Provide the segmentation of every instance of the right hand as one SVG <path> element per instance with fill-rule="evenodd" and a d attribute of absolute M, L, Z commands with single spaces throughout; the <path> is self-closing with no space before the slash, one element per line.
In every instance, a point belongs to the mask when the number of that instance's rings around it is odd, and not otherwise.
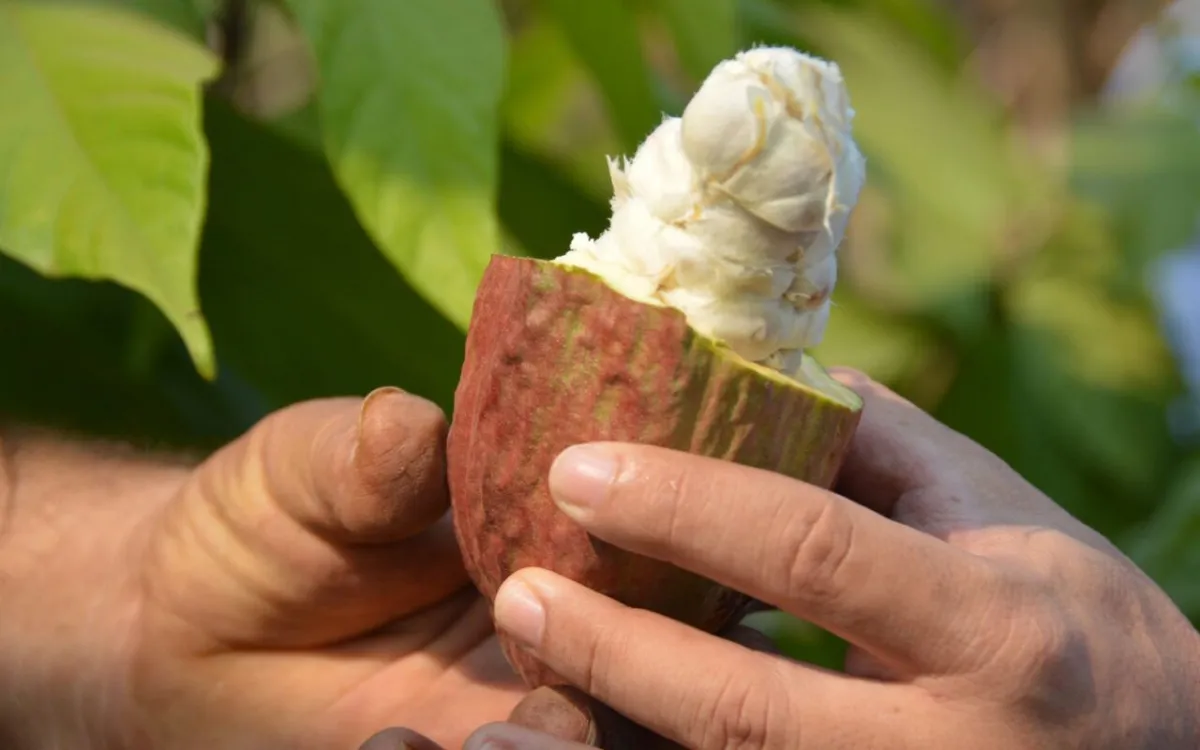
<path fill-rule="evenodd" d="M 560 507 L 601 540 L 705 575 L 842 636 L 852 644 L 844 675 L 739 647 L 651 613 L 633 610 L 548 571 L 527 568 L 508 578 L 496 597 L 497 625 L 572 684 L 643 726 L 688 748 L 869 748 L 911 750 L 1062 748 L 1130 750 L 1195 750 L 1200 744 L 1200 636 L 1165 594 L 1110 543 L 1073 518 L 988 452 L 864 377 L 839 374 L 866 399 L 866 407 L 838 494 L 745 466 L 646 446 L 607 444 L 579 445 L 561 454 L 550 473 L 551 490 Z M 468 747 L 481 748 L 483 738 L 519 730 L 496 725 L 477 732 Z"/>

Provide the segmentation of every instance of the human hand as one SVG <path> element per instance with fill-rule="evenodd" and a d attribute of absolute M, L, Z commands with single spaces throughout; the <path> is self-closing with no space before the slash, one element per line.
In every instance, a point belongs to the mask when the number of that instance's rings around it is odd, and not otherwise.
<path fill-rule="evenodd" d="M 402 723 L 455 747 L 479 724 L 504 718 L 525 693 L 495 644 L 487 607 L 470 586 L 449 524 L 444 469 L 445 418 L 433 404 L 390 388 L 360 399 L 330 399 L 304 403 L 275 414 L 197 467 L 28 436 L 5 443 L 10 471 L 0 475 L 0 680 L 0 746 L 7 748 L 322 748 L 354 748 L 382 725 Z"/>
<path fill-rule="evenodd" d="M 491 750 L 575 750 L 579 748 L 603 748 L 607 750 L 680 750 L 680 746 L 633 723 L 607 706 L 573 686 L 539 687 L 525 695 L 506 720 L 485 725 L 469 737 L 464 747 Z M 407 727 L 394 727 L 378 732 L 361 745 L 357 750 L 443 750 L 437 743 Z M 736 624 L 716 635 L 744 648 L 772 654 L 778 653 L 774 643 L 760 631 L 740 624 Z"/>
<path fill-rule="evenodd" d="M 1071 517 L 994 456 L 867 379 L 843 373 L 839 377 L 866 398 L 865 413 L 837 495 L 764 471 L 655 448 L 607 443 L 576 447 L 561 454 L 550 474 L 551 489 L 562 509 L 604 541 L 673 563 L 718 580 L 844 637 L 852 646 L 843 675 L 742 648 L 647 612 L 632 610 L 547 571 L 530 569 L 514 574 L 500 589 L 494 608 L 499 625 L 565 678 L 634 721 L 689 748 L 972 748 L 1191 749 L 1200 744 L 1200 637 L 1164 593 L 1106 540 Z M 472 747 L 490 732 L 520 732 L 509 725 L 482 728 Z"/>

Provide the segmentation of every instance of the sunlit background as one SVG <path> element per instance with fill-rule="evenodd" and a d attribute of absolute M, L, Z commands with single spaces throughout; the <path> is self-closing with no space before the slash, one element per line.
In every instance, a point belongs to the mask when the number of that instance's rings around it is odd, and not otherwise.
<path fill-rule="evenodd" d="M 858 366 L 993 450 L 1072 512 L 1118 542 L 1200 623 L 1200 92 L 1200 3 L 1129 0 L 507 0 L 500 3 L 508 41 L 498 143 L 499 174 L 495 205 L 503 251 L 550 257 L 564 252 L 573 232 L 604 229 L 610 192 L 605 155 L 630 153 L 666 112 L 676 114 L 713 64 L 752 43 L 789 44 L 836 60 L 846 74 L 869 179 L 844 246 L 832 322 L 818 354 L 824 363 Z M 46 279 L 12 260 L 0 267 L 0 408 L 21 418 L 158 445 L 208 447 L 233 436 L 268 409 L 300 399 L 397 383 L 450 408 L 462 346 L 461 324 L 424 300 L 379 251 L 378 234 L 363 228 L 325 161 L 319 107 L 322 75 L 283 3 L 111 0 L 204 39 L 226 64 L 205 100 L 205 133 L 213 153 L 200 262 L 200 304 L 213 332 L 220 377 L 210 385 L 196 375 L 174 330 L 150 303 L 114 284 Z M 824 662 L 837 659 L 837 641 L 805 628 L 767 620 L 796 654 Z M 421 80 L 452 101 L 460 81 Z M 401 142 L 414 126 L 398 118 L 389 137 Z M 422 158 L 450 163 L 462 155 L 432 150 Z M 453 28 L 429 28 L 430 39 L 453 38 Z M 415 287 L 440 283 L 428 269 Z"/>

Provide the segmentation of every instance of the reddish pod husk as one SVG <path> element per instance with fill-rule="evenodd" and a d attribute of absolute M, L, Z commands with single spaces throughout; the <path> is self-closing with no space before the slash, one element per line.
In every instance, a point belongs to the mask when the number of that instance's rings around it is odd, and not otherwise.
<path fill-rule="evenodd" d="M 552 570 L 633 607 L 651 610 L 712 633 L 742 619 L 750 598 L 680 568 L 618 549 L 591 536 L 552 504 L 546 474 L 557 455 L 569 446 L 592 441 L 623 441 L 667 447 L 770 470 L 826 488 L 833 485 L 860 417 L 861 402 L 830 380 L 827 387 L 806 385 L 748 361 L 691 329 L 679 311 L 635 301 L 618 293 L 594 274 L 544 261 L 494 255 L 477 292 L 448 441 L 448 467 L 455 528 L 467 570 L 478 589 L 491 601 L 507 576 L 527 566 Z M 502 635 L 501 642 L 507 659 L 530 687 L 566 683 Z"/>

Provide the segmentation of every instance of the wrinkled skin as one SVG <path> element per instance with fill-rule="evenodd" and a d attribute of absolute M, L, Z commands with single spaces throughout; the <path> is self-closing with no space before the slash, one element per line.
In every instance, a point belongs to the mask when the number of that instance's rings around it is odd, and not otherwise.
<path fill-rule="evenodd" d="M 923 750 L 1061 748 L 1084 750 L 1189 750 L 1200 746 L 1200 636 L 1162 591 L 1106 540 L 1077 521 L 981 447 L 939 424 L 896 395 L 854 373 L 838 375 L 867 399 L 864 417 L 837 494 L 741 466 L 659 449 L 622 444 L 594 444 L 565 450 L 551 470 L 550 483 L 558 506 L 603 540 L 710 576 L 846 638 L 852 645 L 843 674 L 831 672 L 720 640 L 644 611 L 634 611 L 545 570 L 525 569 L 502 585 L 495 606 L 499 626 L 589 696 L 591 702 L 575 698 L 577 721 L 556 737 L 527 731 L 528 721 L 486 724 L 466 747 L 579 748 L 590 715 L 611 727 L 614 714 L 595 711 L 603 704 L 678 746 L 700 750 L 751 748 Z M 595 743 L 610 748 L 651 746 L 617 739 Z M 535 693 L 524 704 L 552 702 L 553 697 Z"/>
<path fill-rule="evenodd" d="M 616 480 L 588 485 L 577 448 L 558 459 L 550 480 L 564 509 L 601 497 L 591 510 L 570 510 L 598 537 L 712 576 L 846 637 L 855 645 L 843 676 L 789 662 L 734 633 L 716 639 L 625 608 L 544 572 L 526 570 L 509 580 L 496 605 L 501 625 L 590 696 L 541 691 L 526 695 L 499 655 L 484 606 L 468 586 L 445 516 L 444 419 L 429 403 L 390 389 L 359 399 L 313 401 L 282 411 L 198 466 L 11 431 L 3 437 L 0 490 L 0 746 L 6 748 L 356 748 L 384 726 L 409 726 L 398 735 L 412 748 L 455 747 L 478 747 L 491 737 L 517 747 L 563 748 L 579 740 L 608 747 L 959 748 L 1105 748 L 1170 750 L 1200 746 L 1200 638 L 1160 590 L 1101 538 L 1075 521 L 990 455 L 875 385 L 844 375 L 868 400 L 866 413 L 838 495 L 730 464 L 630 446 L 598 446 L 622 467 Z M 394 732 L 373 738 L 373 750 L 396 745 Z M 541 628 L 531 616 L 531 600 L 546 614 Z"/>
<path fill-rule="evenodd" d="M 445 747 L 459 747 L 478 725 L 507 718 L 527 691 L 503 660 L 485 604 L 469 584 L 449 522 L 444 460 L 445 419 L 434 405 L 395 389 L 381 389 L 366 397 L 309 401 L 276 413 L 201 464 L 19 430 L 0 430 L 0 747 L 9 750 L 118 748 L 124 750 L 196 748 L 321 750 L 356 747 L 385 725 L 403 724 Z M 520 705 L 512 720 L 569 737 L 576 704 L 560 705 L 563 695 L 538 693 Z M 736 641 L 764 648 L 762 636 L 741 628 L 726 635 Z"/>
<path fill-rule="evenodd" d="M 359 398 L 312 401 L 281 411 L 199 465 L 148 458 L 129 451 L 22 433 L 7 434 L 0 489 L 0 745 L 8 750 L 119 748 L 319 749 L 356 747 L 382 726 L 401 723 L 454 748 L 479 724 L 505 718 L 525 693 L 498 651 L 485 605 L 469 586 L 448 520 L 443 447 L 446 421 L 434 405 L 392 388 Z"/>

